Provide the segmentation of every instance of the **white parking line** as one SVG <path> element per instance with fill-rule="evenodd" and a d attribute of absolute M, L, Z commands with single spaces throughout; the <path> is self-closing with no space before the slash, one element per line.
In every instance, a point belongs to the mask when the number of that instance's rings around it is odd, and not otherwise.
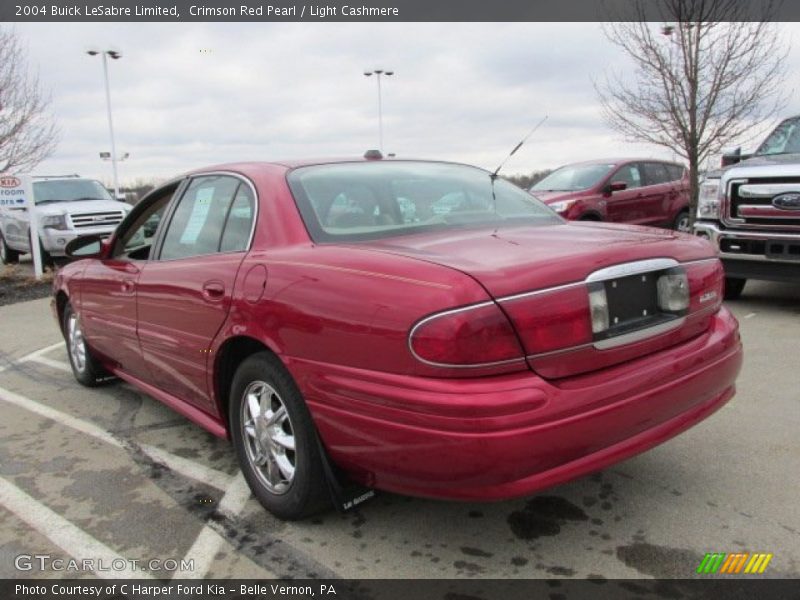
<path fill-rule="evenodd" d="M 177 472 L 194 480 L 200 482 L 205 483 L 217 489 L 224 490 L 230 484 L 232 477 L 223 472 L 188 459 L 175 455 L 157 447 L 145 444 L 138 445 L 142 451 L 156 462 L 163 464 L 171 470 Z"/>
<path fill-rule="evenodd" d="M 81 432 L 113 446 L 120 448 L 125 448 L 124 444 L 105 430 L 93 424 L 33 400 L 0 387 L 0 400 L 4 401 Z M 211 485 L 218 489 L 225 489 L 231 478 L 225 473 L 149 445 L 141 445 L 142 451 L 156 461 L 162 463 L 173 471 L 192 479 Z"/>
<path fill-rule="evenodd" d="M 199 579 L 205 577 L 209 569 L 216 559 L 216 555 L 222 545 L 228 543 L 208 522 L 199 533 L 194 543 L 187 552 L 184 558 L 186 560 L 194 559 L 195 570 L 189 573 L 181 573 L 179 577 L 186 578 Z M 240 471 L 227 488 L 224 495 L 220 501 L 218 509 L 221 513 L 234 516 L 240 513 L 243 509 L 252 494 L 243 476 Z"/>
<path fill-rule="evenodd" d="M 59 361 L 40 356 L 36 356 L 38 357 L 33 357 L 23 361 L 23 360 L 18 362 L 33 362 L 41 364 L 60 370 L 71 373 L 72 371 L 71 366 L 67 363 L 63 361 Z"/>
<path fill-rule="evenodd" d="M 7 370 L 15 364 L 34 360 L 55 349 L 65 345 L 65 341 L 61 341 L 30 353 L 18 359 L 12 361 L 8 364 L 0 366 L 0 372 Z"/>
<path fill-rule="evenodd" d="M 45 536 L 66 553 L 80 561 L 90 557 L 99 564 L 97 569 L 92 569 L 98 576 L 109 579 L 150 579 L 150 574 L 132 568 L 131 562 L 124 558 L 102 543 L 23 491 L 5 478 L 0 477 L 0 503 L 19 519 L 41 534 Z"/>

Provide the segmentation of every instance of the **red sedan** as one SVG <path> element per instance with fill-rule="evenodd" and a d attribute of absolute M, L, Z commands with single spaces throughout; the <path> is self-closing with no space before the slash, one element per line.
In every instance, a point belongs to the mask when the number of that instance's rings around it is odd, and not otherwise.
<path fill-rule="evenodd" d="M 721 305 L 724 272 L 709 243 L 680 233 L 621 225 L 567 222 L 522 190 L 477 168 L 441 162 L 368 160 L 233 164 L 199 170 L 168 183 L 143 198 L 108 241 L 88 237 L 72 243 L 68 253 L 76 260 L 59 271 L 54 286 L 54 311 L 66 338 L 74 375 L 89 387 L 112 375 L 126 380 L 218 436 L 231 437 L 245 477 L 262 505 L 282 518 L 298 518 L 329 505 L 328 484 L 342 477 L 376 488 L 427 497 L 488 500 L 523 496 L 601 468 L 661 443 L 711 414 L 732 397 L 742 357 L 736 319 Z"/>

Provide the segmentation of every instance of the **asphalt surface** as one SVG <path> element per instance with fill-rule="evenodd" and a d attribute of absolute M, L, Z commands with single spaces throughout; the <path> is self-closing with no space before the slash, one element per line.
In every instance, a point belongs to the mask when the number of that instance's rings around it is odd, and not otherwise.
<path fill-rule="evenodd" d="M 31 570 L 16 569 L 17 556 L 39 554 L 65 559 L 123 560 L 194 560 L 193 570 L 139 570 L 129 566 L 113 575 L 175 577 L 260 577 L 431 578 L 460 577 L 525 578 L 609 578 L 692 577 L 705 552 L 769 552 L 775 555 L 763 577 L 800 576 L 800 513 L 797 509 L 797 476 L 800 471 L 800 364 L 800 286 L 749 282 L 742 299 L 728 304 L 740 320 L 746 358 L 735 398 L 709 419 L 660 447 L 606 470 L 525 499 L 487 504 L 428 501 L 383 493 L 344 516 L 333 511 L 303 522 L 283 523 L 264 511 L 244 487 L 228 442 L 218 440 L 154 400 L 117 381 L 90 391 L 75 382 L 69 370 L 65 349 L 45 299 L 0 307 L 0 577 L 112 576 L 107 570 L 65 571 L 33 564 Z"/>

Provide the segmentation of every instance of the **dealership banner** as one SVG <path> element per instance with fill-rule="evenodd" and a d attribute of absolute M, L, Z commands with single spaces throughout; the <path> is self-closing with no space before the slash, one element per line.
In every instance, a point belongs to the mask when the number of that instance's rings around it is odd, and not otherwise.
<path fill-rule="evenodd" d="M 24 21 L 41 22 L 70 21 L 77 22 L 114 21 L 118 22 L 153 21 L 312 22 L 334 21 L 339 22 L 503 22 L 507 21 L 544 22 L 609 21 L 635 18 L 634 6 L 641 7 L 647 20 L 663 22 L 665 0 L 643 0 L 639 3 L 628 0 L 502 0 L 491 2 L 484 0 L 433 1 L 427 0 L 313 0 L 307 3 L 300 0 L 239 0 L 235 2 L 192 0 L 107 0 L 70 1 L 4 0 L 0 4 L 0 21 Z M 800 3 L 794 0 L 778 5 L 772 18 L 783 21 L 800 21 Z M 718 2 L 705 9 L 704 20 L 726 20 L 726 2 Z M 752 20 L 760 20 L 761 1 L 756 0 L 745 5 L 752 11 Z"/>
<path fill-rule="evenodd" d="M 598 576 L 594 579 L 572 580 L 545 579 L 539 580 L 457 579 L 437 580 L 219 580 L 119 580 L 111 578 L 102 580 L 81 579 L 67 580 L 0 580 L 0 597 L 4 600 L 79 600 L 91 598 L 106 600 L 152 600 L 156 599 L 185 600 L 299 600 L 308 598 L 346 600 L 533 600 L 540 598 L 563 598 L 567 600 L 624 600 L 630 598 L 723 598 L 727 600 L 764 600 L 797 598 L 797 581 L 785 580 L 707 578 L 680 580 L 608 580 Z"/>

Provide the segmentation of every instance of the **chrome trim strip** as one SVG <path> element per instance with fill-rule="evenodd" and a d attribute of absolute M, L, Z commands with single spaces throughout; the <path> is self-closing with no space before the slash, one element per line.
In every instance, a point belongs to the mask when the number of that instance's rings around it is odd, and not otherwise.
<path fill-rule="evenodd" d="M 587 281 L 580 281 L 541 289 L 507 296 L 497 299 L 497 303 L 507 302 L 538 295 L 546 294 L 571 288 L 585 285 Z"/>
<path fill-rule="evenodd" d="M 737 211 L 740 217 L 745 218 L 780 219 L 800 219 L 800 209 L 788 209 L 778 208 L 771 205 L 763 205 L 739 204 Z M 760 212 L 764 214 L 757 214 Z"/>
<path fill-rule="evenodd" d="M 441 317 L 495 305 L 495 301 L 485 301 L 476 304 L 440 312 L 428 316 L 422 319 L 415 324 L 410 331 L 407 338 L 407 345 L 412 356 L 422 363 L 431 366 L 443 368 L 466 369 L 470 369 L 490 367 L 511 364 L 518 362 L 525 363 L 525 358 L 522 354 L 517 358 L 491 362 L 465 365 L 459 364 L 439 363 L 427 360 L 419 356 L 414 350 L 412 344 L 413 337 L 417 329 L 424 324 L 430 321 Z M 513 324 L 509 323 L 513 330 Z"/>
<path fill-rule="evenodd" d="M 594 342 L 593 346 L 599 350 L 605 350 L 632 343 L 645 340 L 649 338 L 657 336 L 679 328 L 686 322 L 686 317 L 680 317 L 661 324 L 642 329 L 625 334 Z"/>
<path fill-rule="evenodd" d="M 679 261 L 669 258 L 656 258 L 618 264 L 595 271 L 588 276 L 585 281 L 586 283 L 602 281 L 668 269 L 675 267 L 680 265 Z"/>
<path fill-rule="evenodd" d="M 760 184 L 745 184 L 740 186 L 738 191 L 741 198 L 772 198 L 773 196 L 785 193 L 796 192 L 800 193 L 800 183 L 764 183 Z"/>

